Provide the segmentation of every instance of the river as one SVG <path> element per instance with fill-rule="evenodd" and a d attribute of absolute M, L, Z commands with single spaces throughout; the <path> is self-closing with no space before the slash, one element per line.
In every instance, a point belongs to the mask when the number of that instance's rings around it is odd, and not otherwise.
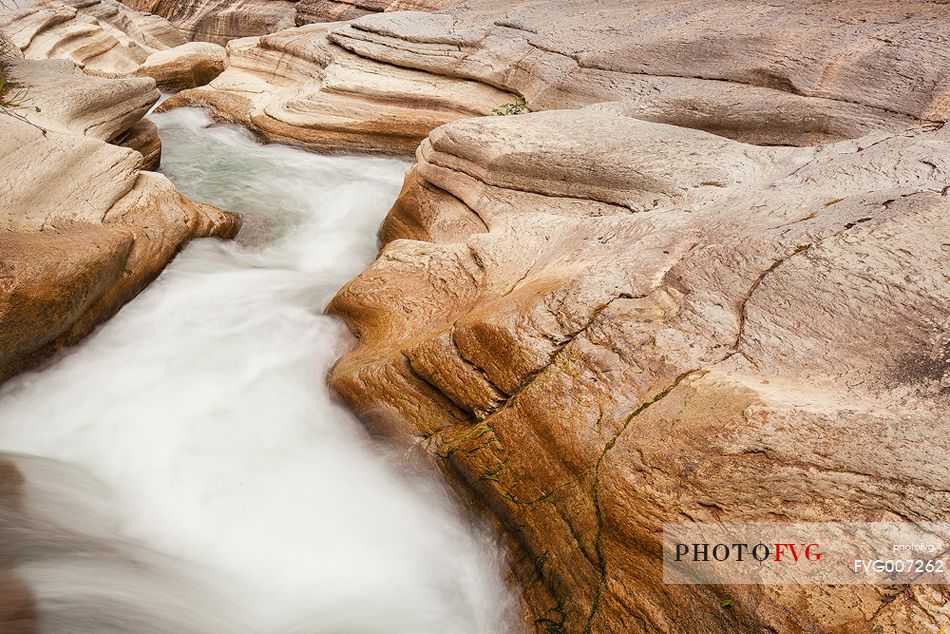
<path fill-rule="evenodd" d="M 504 559 L 494 539 L 465 516 L 437 476 L 416 471 L 401 456 L 369 438 L 358 422 L 331 398 L 326 374 L 343 347 L 345 327 L 321 313 L 333 293 L 374 259 L 376 229 L 398 192 L 408 163 L 394 159 L 322 156 L 279 145 L 260 145 L 242 128 L 214 125 L 198 110 L 181 110 L 157 116 L 164 144 L 163 170 L 186 196 L 245 214 L 245 225 L 236 241 L 198 240 L 189 245 L 151 286 L 77 347 L 65 351 L 43 369 L 14 378 L 0 389 L 0 445 L 25 476 L 23 508 L 2 514 L 0 527 L 7 554 L 36 597 L 42 629 L 51 632 L 295 632 L 347 634 L 493 634 L 512 631 L 516 609 L 503 577 Z"/>

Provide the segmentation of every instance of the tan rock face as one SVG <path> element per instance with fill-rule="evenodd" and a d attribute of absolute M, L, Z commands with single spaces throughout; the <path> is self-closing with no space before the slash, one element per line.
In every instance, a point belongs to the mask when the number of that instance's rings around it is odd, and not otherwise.
<path fill-rule="evenodd" d="M 175 90 L 206 85 L 224 71 L 226 54 L 224 48 L 215 44 L 203 42 L 191 42 L 175 48 L 156 52 L 150 55 L 136 71 L 137 75 L 153 78 L 159 86 Z"/>
<path fill-rule="evenodd" d="M 641 119 L 701 129 L 752 143 L 807 145 L 860 136 L 881 129 L 897 129 L 916 118 L 937 121 L 946 120 L 949 54 L 936 43 L 948 35 L 944 5 L 927 2 L 773 2 L 754 5 L 683 0 L 602 0 L 580 4 L 567 0 L 503 3 L 481 1 L 457 3 L 439 14 L 411 13 L 369 15 L 334 30 L 330 37 L 337 44 L 371 59 L 445 75 L 475 79 L 525 96 L 532 110 L 576 107 L 603 101 L 628 100 Z"/>
<path fill-rule="evenodd" d="M 191 87 L 209 81 L 223 69 L 224 50 L 211 44 L 200 45 L 188 44 L 179 31 L 163 18 L 131 10 L 115 0 L 93 0 L 81 2 L 42 1 L 17 10 L 0 5 L 0 32 L 19 48 L 27 59 L 38 60 L 56 59 L 67 60 L 77 65 L 87 74 L 111 78 L 137 76 L 153 77 L 162 85 L 169 88 Z"/>
<path fill-rule="evenodd" d="M 142 170 L 160 154 L 155 126 L 137 121 L 159 97 L 152 79 L 109 80 L 85 76 L 67 62 L 24 61 L 14 62 L 9 72 L 30 94 L 29 104 L 15 110 L 21 118 L 0 114 L 0 367 L 0 381 L 84 336 L 143 288 L 190 238 L 202 236 L 234 236 L 240 224 L 237 216 L 183 199 L 164 176 Z M 137 146 L 143 153 L 110 144 L 106 140 Z"/>
<path fill-rule="evenodd" d="M 296 6 L 296 24 L 299 25 L 347 20 L 378 12 L 399 11 L 436 11 L 444 8 L 450 4 L 452 0 L 300 0 Z"/>
<path fill-rule="evenodd" d="M 163 104 L 165 109 L 181 106 L 201 106 L 210 108 L 219 119 L 243 123 L 268 138 L 322 151 L 371 151 L 394 154 L 410 154 L 433 128 L 459 118 L 483 115 L 511 99 L 510 95 L 480 83 L 436 76 L 423 72 L 391 67 L 354 55 L 327 41 L 328 25 L 312 25 L 284 31 L 264 37 L 233 41 L 229 44 L 227 70 L 208 86 L 179 93 Z"/>
<path fill-rule="evenodd" d="M 937 588 L 778 586 L 721 587 L 661 585 L 660 528 L 663 522 L 683 519 L 824 521 L 853 519 L 937 521 L 950 507 L 948 476 L 938 457 L 948 449 L 950 310 L 947 132 L 933 126 L 808 149 L 754 147 L 697 131 L 634 120 L 626 103 L 589 109 L 462 121 L 439 128 L 421 145 L 416 166 L 380 234 L 388 241 L 378 261 L 341 291 L 330 306 L 359 336 L 359 346 L 335 367 L 332 385 L 359 414 L 385 432 L 438 458 L 460 485 L 482 499 L 523 544 L 558 599 L 565 632 L 693 631 L 909 631 L 946 616 L 947 591 Z"/>
<path fill-rule="evenodd" d="M 295 2 L 287 0 L 124 0 L 125 4 L 135 9 L 164 17 L 177 27 L 187 39 L 211 42 L 223 45 L 232 39 L 271 33 L 294 25 Z"/>

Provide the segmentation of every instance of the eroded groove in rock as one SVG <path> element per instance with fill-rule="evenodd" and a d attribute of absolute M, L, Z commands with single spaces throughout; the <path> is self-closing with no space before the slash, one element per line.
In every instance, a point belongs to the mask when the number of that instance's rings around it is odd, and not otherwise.
<path fill-rule="evenodd" d="M 166 109 L 184 105 L 196 105 L 210 109 L 218 119 L 243 123 L 264 137 L 321 151 L 350 151 L 410 155 L 433 128 L 460 118 L 487 114 L 508 98 L 505 93 L 476 82 L 435 76 L 424 72 L 398 68 L 363 58 L 348 52 L 326 40 L 328 25 L 311 25 L 258 38 L 233 41 L 228 46 L 227 70 L 207 87 L 182 92 L 163 105 Z"/>

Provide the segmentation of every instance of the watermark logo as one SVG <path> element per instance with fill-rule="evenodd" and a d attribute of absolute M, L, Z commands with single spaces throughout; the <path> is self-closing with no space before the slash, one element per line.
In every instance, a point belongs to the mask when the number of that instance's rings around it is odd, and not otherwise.
<path fill-rule="evenodd" d="M 870 523 L 702 523 L 679 522 L 664 525 L 664 583 L 676 584 L 950 584 L 950 524 Z"/>

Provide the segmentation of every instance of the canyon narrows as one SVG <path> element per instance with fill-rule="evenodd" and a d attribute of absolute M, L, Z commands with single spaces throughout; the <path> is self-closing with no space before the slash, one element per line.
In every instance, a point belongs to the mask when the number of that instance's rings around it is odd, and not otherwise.
<path fill-rule="evenodd" d="M 490 634 L 509 631 L 513 616 L 500 556 L 488 535 L 469 528 L 440 484 L 400 466 L 401 460 L 370 440 L 352 418 L 331 400 L 324 376 L 341 348 L 344 330 L 321 310 L 341 285 L 369 262 L 376 251 L 375 230 L 398 191 L 407 163 L 395 160 L 320 156 L 280 146 L 261 146 L 241 130 L 211 126 L 203 113 L 181 110 L 155 118 L 162 129 L 166 173 L 183 193 L 242 212 L 245 227 L 233 243 L 203 242 L 190 245 L 146 291 L 82 344 L 43 370 L 7 382 L 0 392 L 0 444 L 25 474 L 24 514 L 45 517 L 72 537 L 57 554 L 44 553 L 35 529 L 8 516 L 7 534 L 17 575 L 32 587 L 42 628 L 70 630 L 69 609 L 82 609 L 71 625 L 89 631 L 320 632 L 464 632 Z M 95 481 L 102 490 L 92 506 L 67 485 L 81 476 Z M 37 467 L 25 455 L 42 457 L 82 468 L 65 481 L 53 466 Z M 76 569 L 88 550 L 112 554 L 98 568 Z M 59 493 L 61 499 L 42 508 L 44 487 Z M 127 569 L 137 567 L 158 569 L 137 576 Z M 184 578 L 195 594 L 175 590 Z"/>
<path fill-rule="evenodd" d="M 259 631 L 499 632 L 521 623 L 536 634 L 719 633 L 886 634 L 950 630 L 950 572 L 936 584 L 895 576 L 769 583 L 713 573 L 671 584 L 667 526 L 829 526 L 839 522 L 923 528 L 950 555 L 950 114 L 950 15 L 946 1 L 514 0 L 43 0 L 0 12 L 1 73 L 18 89 L 0 102 L 0 381 L 0 448 L 49 457 L 0 461 L 0 489 L 16 523 L 32 485 L 38 513 L 103 505 L 102 494 L 67 462 L 95 475 L 118 502 L 118 530 L 139 545 L 114 546 L 115 560 L 147 560 L 161 600 L 174 603 L 192 587 L 209 609 L 194 614 L 195 629 L 230 631 L 229 617 Z M 0 619 L 43 609 L 42 585 L 17 570 L 15 552 L 0 560 Z M 55 551 L 89 543 L 54 512 L 53 529 L 39 534 Z M 844 570 L 859 559 L 838 541 L 827 546 L 822 566 Z M 320 493 L 344 512 L 336 523 L 301 498 Z M 307 526 L 320 519 L 345 547 L 325 548 Z M 101 330 L 33 372 L 17 376 L 86 336 L 125 305 Z M 158 98 L 156 83 L 175 92 L 147 119 Z M 114 452 L 89 439 L 104 430 Z M 357 542 L 380 547 L 356 558 Z"/>

